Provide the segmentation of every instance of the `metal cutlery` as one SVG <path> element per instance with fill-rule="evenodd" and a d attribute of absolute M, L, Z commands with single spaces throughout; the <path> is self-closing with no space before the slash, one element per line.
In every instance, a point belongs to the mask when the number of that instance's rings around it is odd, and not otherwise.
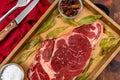
<path fill-rule="evenodd" d="M 23 20 L 32 9 L 36 6 L 39 1 L 40 0 L 33 0 L 20 14 L 6 26 L 0 33 L 0 41 L 2 41 L 11 31 L 17 27 L 18 27 L 19 23 Z"/>
<path fill-rule="evenodd" d="M 31 0 L 18 0 L 17 4 L 12 8 L 4 15 L 0 18 L 0 22 L 4 19 L 16 9 L 19 7 L 22 7 L 27 5 L 30 1 Z"/>

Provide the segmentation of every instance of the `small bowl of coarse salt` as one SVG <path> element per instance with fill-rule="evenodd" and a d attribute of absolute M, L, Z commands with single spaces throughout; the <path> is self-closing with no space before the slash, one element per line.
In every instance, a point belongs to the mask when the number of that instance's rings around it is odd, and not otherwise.
<path fill-rule="evenodd" d="M 0 80 L 24 80 L 24 73 L 23 68 L 19 65 L 15 63 L 11 63 L 4 65 L 0 70 Z"/>

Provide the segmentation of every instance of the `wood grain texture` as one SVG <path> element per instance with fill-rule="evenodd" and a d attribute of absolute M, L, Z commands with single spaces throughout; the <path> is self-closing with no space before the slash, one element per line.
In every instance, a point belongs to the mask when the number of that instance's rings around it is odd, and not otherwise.
<path fill-rule="evenodd" d="M 115 57 L 108 65 L 102 72 L 98 77 L 96 80 L 120 80 L 120 75 L 119 77 L 120 73 L 120 49 L 119 52 Z M 110 15 L 109 15 L 113 20 L 119 24 L 119 28 L 120 26 L 120 7 L 119 3 L 120 5 L 120 0 L 90 0 L 94 3 L 103 4 L 104 5 L 109 9 L 110 13 Z"/>
<path fill-rule="evenodd" d="M 48 17 L 53 11 L 53 9 L 54 11 L 56 7 L 57 9 L 57 4 L 59 0 L 55 0 L 54 2 L 44 15 L 39 20 L 34 26 L 20 42 L 16 47 L 10 54 L 3 62 L 0 66 L 1 67 L 5 64 L 11 62 L 16 62 L 16 61 L 19 57 L 19 56 L 23 54 L 22 49 L 25 45 L 25 43 L 29 41 L 29 40 L 33 38 L 34 39 L 36 33 L 39 28 L 45 21 Z M 102 11 L 94 5 L 91 1 L 87 0 L 83 0 L 84 7 L 83 8 L 82 12 L 80 14 L 75 20 L 78 20 L 88 15 L 94 14 L 98 14 L 102 15 L 102 18 L 100 20 L 101 24 L 102 22 L 104 26 L 105 27 L 109 30 L 114 34 L 115 34 L 116 37 L 120 37 L 120 29 L 119 25 L 115 22 L 108 16 Z M 117 54 L 120 49 L 120 42 L 116 47 L 109 52 L 101 61 L 97 61 L 92 65 L 91 66 L 88 72 L 89 74 L 90 72 L 90 77 L 89 75 L 88 80 L 95 80 L 98 76 L 105 68 L 110 62 Z M 28 80 L 27 76 L 27 72 L 29 67 L 34 59 L 34 55 L 35 56 L 37 52 L 34 52 L 26 61 L 21 64 L 20 65 L 24 68 L 25 72 L 25 80 Z M 99 45 L 98 43 L 96 48 L 95 46 L 95 49 L 92 54 L 93 54 L 93 58 L 94 57 L 98 56 L 101 52 L 101 47 L 100 49 Z M 64 26 L 62 25 L 67 26 L 71 26 L 62 22 L 61 21 L 61 20 L 57 18 L 55 19 L 56 21 L 56 25 L 51 30 L 52 30 L 57 27 L 59 27 L 59 25 Z M 68 29 L 66 29 L 68 30 L 64 32 L 60 35 L 66 34 L 64 33 L 68 32 L 74 28 L 70 28 Z M 49 29 L 49 31 L 42 34 L 41 33 L 41 37 L 45 38 L 43 37 L 50 31 Z"/>
<path fill-rule="evenodd" d="M 0 33 L 0 41 L 4 40 L 10 32 L 18 26 L 18 25 L 14 19 L 13 21 L 8 24 Z"/>

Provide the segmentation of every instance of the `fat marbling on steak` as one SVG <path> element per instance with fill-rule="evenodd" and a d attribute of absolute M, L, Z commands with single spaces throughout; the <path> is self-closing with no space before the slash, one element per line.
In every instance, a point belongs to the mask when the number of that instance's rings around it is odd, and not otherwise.
<path fill-rule="evenodd" d="M 34 61 L 30 67 L 28 72 L 28 76 L 30 80 L 75 80 L 76 77 L 82 72 L 89 62 L 91 55 L 93 46 L 97 43 L 101 36 L 103 31 L 103 27 L 100 22 L 95 22 L 91 24 L 87 24 L 74 29 L 73 31 L 66 34 L 56 39 L 52 39 L 46 40 L 43 42 L 42 43 L 38 53 L 37 54 Z"/>
<path fill-rule="evenodd" d="M 73 32 L 76 32 L 81 33 L 88 37 L 88 38 L 94 48 L 95 45 L 100 39 L 102 35 L 103 31 L 103 25 L 99 22 L 97 21 L 91 24 L 83 25 L 79 27 L 74 29 Z"/>

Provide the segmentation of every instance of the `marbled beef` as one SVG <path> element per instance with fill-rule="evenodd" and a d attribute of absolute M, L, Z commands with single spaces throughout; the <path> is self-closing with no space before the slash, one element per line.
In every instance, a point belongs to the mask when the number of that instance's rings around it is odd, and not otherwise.
<path fill-rule="evenodd" d="M 30 80 L 75 80 L 76 77 L 82 72 L 89 62 L 91 55 L 93 46 L 96 44 L 102 33 L 103 29 L 102 25 L 98 22 L 94 22 L 94 23 L 81 26 L 77 28 L 76 28 L 71 32 L 56 39 L 50 39 L 43 42 L 42 41 L 41 47 L 39 50 L 39 51 L 36 56 L 34 61 L 30 67 L 28 72 L 28 76 Z"/>

